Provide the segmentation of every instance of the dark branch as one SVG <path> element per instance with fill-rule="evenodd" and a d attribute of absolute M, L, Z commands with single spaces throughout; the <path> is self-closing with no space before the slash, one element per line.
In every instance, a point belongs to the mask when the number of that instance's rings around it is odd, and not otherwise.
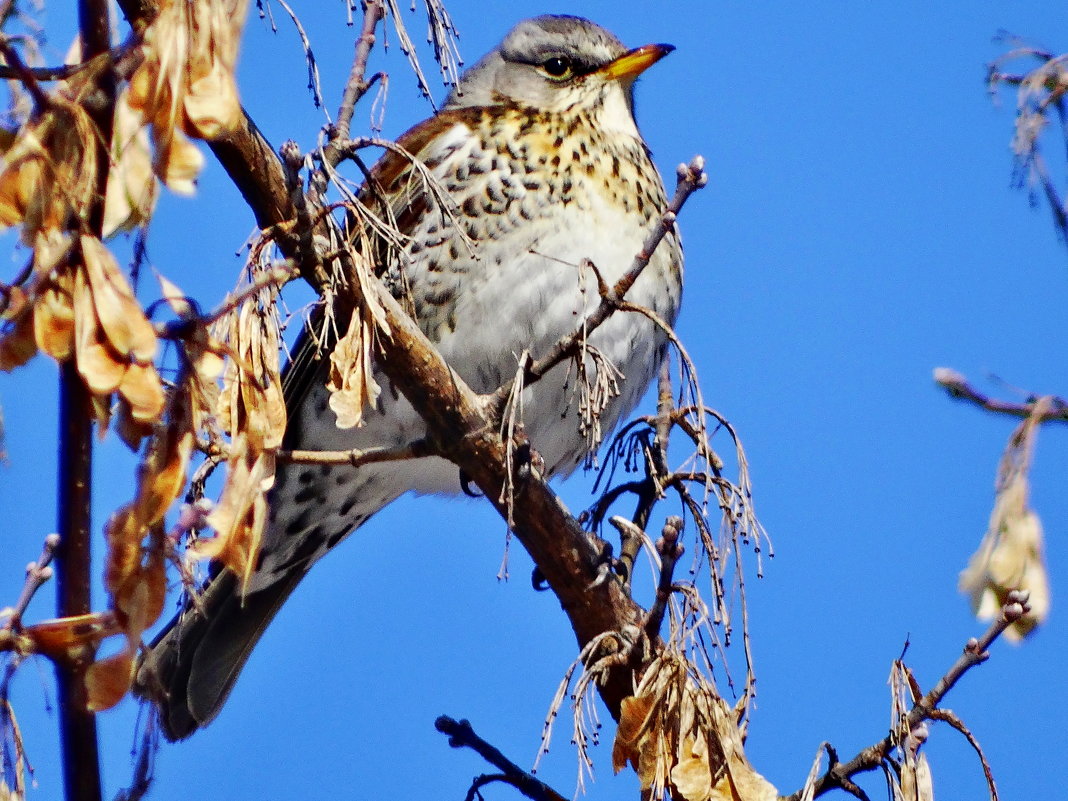
<path fill-rule="evenodd" d="M 961 374 L 949 368 L 937 368 L 934 372 L 934 381 L 945 389 L 951 397 L 974 404 L 987 411 L 1028 419 L 1033 417 L 1039 398 L 1033 397 L 1023 403 L 1013 403 L 992 398 L 979 391 Z M 1038 418 L 1038 422 L 1068 422 L 1068 402 L 1058 397 L 1049 397 L 1050 410 Z"/>
<path fill-rule="evenodd" d="M 527 797 L 536 801 L 565 801 L 564 797 L 507 758 L 496 748 L 475 734 L 468 720 L 457 721 L 446 716 L 439 716 L 435 722 L 435 729 L 448 736 L 450 746 L 456 748 L 470 748 L 503 773 L 501 779 L 514 787 Z M 476 786 L 487 783 L 497 777 L 484 777 L 488 780 Z"/>
<path fill-rule="evenodd" d="M 60 367 L 60 451 L 58 485 L 58 532 L 60 541 L 56 551 L 57 609 L 59 618 L 89 614 L 91 607 L 91 561 L 92 397 L 73 361 L 69 360 Z M 56 661 L 60 733 L 62 746 L 65 794 L 68 801 L 99 801 L 102 795 L 95 714 L 88 710 L 85 671 L 94 656 L 94 647 L 86 645 L 69 660 Z M 96 74 L 96 94 L 102 101 L 88 110 L 99 135 L 91 146 L 97 147 L 96 195 L 86 214 L 89 230 L 99 237 L 102 231 L 117 80 L 110 69 Z M 80 36 L 86 61 L 108 52 L 110 44 L 109 3 L 105 0 L 80 0 L 78 6 Z"/>

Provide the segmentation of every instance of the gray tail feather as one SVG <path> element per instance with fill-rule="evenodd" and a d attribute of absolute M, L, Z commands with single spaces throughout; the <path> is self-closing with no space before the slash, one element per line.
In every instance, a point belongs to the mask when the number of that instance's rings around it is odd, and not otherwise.
<path fill-rule="evenodd" d="M 156 639 L 140 659 L 134 683 L 134 693 L 155 703 L 159 711 L 163 733 L 171 741 L 186 739 L 217 716 L 255 645 L 274 616 L 305 574 L 302 570 L 290 570 L 290 575 L 270 586 L 242 598 L 236 575 L 225 569 L 209 583 L 195 604 L 190 602 Z"/>

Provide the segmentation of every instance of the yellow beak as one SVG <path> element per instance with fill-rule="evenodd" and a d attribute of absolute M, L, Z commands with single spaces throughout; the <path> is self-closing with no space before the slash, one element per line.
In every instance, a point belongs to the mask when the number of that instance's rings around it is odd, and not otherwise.
<path fill-rule="evenodd" d="M 598 72 L 608 80 L 618 80 L 636 77 L 675 49 L 674 45 L 666 44 L 648 44 L 629 51 L 601 68 Z"/>

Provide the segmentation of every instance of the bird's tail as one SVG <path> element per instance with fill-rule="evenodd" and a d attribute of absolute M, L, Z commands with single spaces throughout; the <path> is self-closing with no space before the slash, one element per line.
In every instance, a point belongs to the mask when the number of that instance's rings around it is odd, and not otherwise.
<path fill-rule="evenodd" d="M 153 642 L 139 664 L 134 685 L 135 693 L 156 703 L 165 736 L 172 741 L 186 738 L 215 718 L 224 703 L 252 650 L 270 622 L 304 575 L 304 571 L 294 571 L 286 578 L 242 599 L 238 579 L 230 570 L 224 570 L 210 582 L 195 603 L 190 601 L 186 607 Z"/>
<path fill-rule="evenodd" d="M 134 693 L 158 706 L 164 734 L 171 740 L 184 739 L 217 717 L 250 654 L 278 611 L 317 560 L 384 506 L 414 485 L 406 471 L 427 472 L 427 465 L 410 463 L 356 466 L 280 464 L 268 501 L 270 510 L 257 565 L 243 594 L 240 580 L 230 569 L 221 569 L 162 632 L 140 658 L 134 684 Z"/>

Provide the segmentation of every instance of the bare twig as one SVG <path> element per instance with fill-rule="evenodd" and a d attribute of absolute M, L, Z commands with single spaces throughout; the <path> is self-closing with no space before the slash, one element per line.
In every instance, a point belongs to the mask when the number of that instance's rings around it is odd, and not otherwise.
<path fill-rule="evenodd" d="M 449 746 L 456 748 L 470 748 L 503 773 L 503 780 L 534 801 L 565 801 L 564 797 L 507 758 L 496 748 L 477 735 L 467 720 L 457 721 L 446 716 L 439 716 L 435 722 L 435 729 L 449 737 Z"/>
<path fill-rule="evenodd" d="M 966 644 L 962 653 L 931 690 L 916 702 L 901 722 L 901 729 L 908 731 L 913 729 L 924 720 L 938 719 L 939 713 L 937 707 L 945 696 L 968 671 L 989 658 L 988 650 L 992 643 L 1013 623 L 1026 613 L 1028 606 L 1026 593 L 1011 591 L 998 617 L 978 639 L 972 638 Z M 893 732 L 882 740 L 864 749 L 847 763 L 833 763 L 814 785 L 814 791 L 809 798 L 816 798 L 836 788 L 845 788 L 851 777 L 857 774 L 877 769 L 897 745 L 897 732 Z M 786 797 L 786 801 L 800 801 L 803 791 L 800 790 Z"/>
<path fill-rule="evenodd" d="M 655 640 L 658 636 L 673 588 L 673 578 L 675 566 L 685 549 L 679 542 L 683 521 L 681 517 L 672 516 L 667 518 L 663 528 L 661 537 L 656 544 L 656 549 L 660 559 L 660 572 L 655 601 L 647 614 L 644 626 L 646 634 L 651 640 Z"/>
<path fill-rule="evenodd" d="M 529 387 L 559 363 L 574 355 L 581 346 L 583 340 L 614 313 L 623 301 L 625 295 L 644 270 L 656 249 L 667 233 L 673 229 L 678 213 L 691 195 L 707 184 L 707 175 L 704 171 L 704 158 L 697 155 L 688 165 L 680 165 L 675 195 L 655 227 L 649 234 L 628 270 L 613 286 L 602 293 L 601 303 L 583 322 L 579 329 L 558 341 L 546 355 L 533 362 L 528 368 L 523 378 L 523 387 Z M 488 406 L 499 415 L 512 391 L 512 382 L 507 382 L 488 397 Z"/>
<path fill-rule="evenodd" d="M 950 710 L 936 709 L 931 713 L 931 719 L 945 722 L 963 735 L 976 753 L 980 761 L 987 783 L 991 801 L 998 801 L 999 797 L 996 784 L 991 767 L 984 752 L 975 736 L 959 717 Z"/>
<path fill-rule="evenodd" d="M 360 35 L 356 41 L 353 63 L 344 90 L 335 125 L 336 138 L 342 140 L 348 139 L 351 131 L 351 122 L 356 105 L 374 82 L 374 77 L 370 80 L 366 79 L 366 70 L 371 50 L 376 40 L 375 31 L 386 13 L 382 0 L 370 0 L 365 4 L 363 24 Z"/>
<path fill-rule="evenodd" d="M 386 448 L 355 449 L 344 451 L 279 450 L 276 457 L 278 461 L 284 463 L 311 464 L 346 465 L 356 467 L 371 463 L 406 460 L 433 455 L 437 452 L 429 439 L 421 439 L 400 447 Z"/>
<path fill-rule="evenodd" d="M 29 93 L 34 102 L 35 109 L 39 112 L 48 107 L 51 101 L 48 96 L 40 86 L 35 72 L 25 64 L 14 47 L 10 43 L 6 36 L 0 36 L 0 54 L 9 65 L 8 69 L 22 84 Z"/>
<path fill-rule="evenodd" d="M 26 577 L 22 591 L 9 619 L 5 625 L 17 632 L 21 627 L 22 617 L 27 607 L 39 588 L 52 578 L 54 571 L 50 564 L 52 560 L 59 542 L 59 534 L 51 534 L 46 537 L 41 555 L 35 562 L 29 563 L 26 569 Z"/>
<path fill-rule="evenodd" d="M 1023 418 L 1032 418 L 1037 405 L 1044 398 L 1032 397 L 1023 403 L 1015 403 L 994 399 L 977 390 L 963 375 L 952 369 L 939 367 L 934 370 L 934 381 L 944 388 L 951 397 L 972 403 L 988 411 Z M 1068 401 L 1058 397 L 1049 396 L 1044 399 L 1049 403 L 1049 411 L 1041 415 L 1037 422 L 1068 422 Z"/>

